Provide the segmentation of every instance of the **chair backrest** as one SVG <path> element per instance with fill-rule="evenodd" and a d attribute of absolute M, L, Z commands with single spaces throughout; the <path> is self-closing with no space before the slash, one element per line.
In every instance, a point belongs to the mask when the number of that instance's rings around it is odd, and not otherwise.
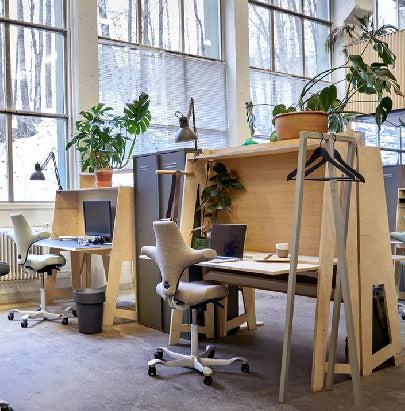
<path fill-rule="evenodd" d="M 50 237 L 50 233 L 40 232 L 42 233 L 34 233 L 25 218 L 23 214 L 11 214 L 10 217 L 13 225 L 14 233 L 10 236 L 16 244 L 17 250 L 17 264 L 23 264 L 27 261 L 28 252 L 32 244 L 41 239 Z"/>
<path fill-rule="evenodd" d="M 194 250 L 185 243 L 183 238 L 176 223 L 172 221 L 156 221 L 152 223 L 156 239 L 156 247 L 150 246 L 142 247 L 141 252 L 154 260 L 160 269 L 164 290 L 165 296 L 172 296 L 176 293 L 180 277 L 185 268 L 203 261 L 215 258 L 216 254 L 215 250 L 210 249 Z"/>

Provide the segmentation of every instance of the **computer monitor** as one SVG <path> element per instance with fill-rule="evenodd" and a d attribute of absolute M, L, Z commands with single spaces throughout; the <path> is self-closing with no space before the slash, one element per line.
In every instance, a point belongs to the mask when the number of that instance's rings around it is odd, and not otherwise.
<path fill-rule="evenodd" d="M 111 201 L 83 201 L 83 210 L 85 230 L 85 235 L 93 236 L 102 237 L 107 240 L 112 239 L 113 232 L 112 223 Z"/>

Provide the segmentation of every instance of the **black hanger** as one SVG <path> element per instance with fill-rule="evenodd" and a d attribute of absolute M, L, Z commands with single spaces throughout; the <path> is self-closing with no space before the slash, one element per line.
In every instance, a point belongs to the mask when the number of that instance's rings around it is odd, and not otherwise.
<path fill-rule="evenodd" d="M 318 178 L 305 178 L 309 180 L 328 181 L 332 179 L 340 181 L 344 181 L 346 180 L 356 182 L 365 182 L 364 178 L 358 171 L 354 169 L 345 162 L 338 151 L 334 149 L 334 158 L 331 157 L 327 150 L 320 145 L 318 148 L 316 148 L 310 157 L 305 164 L 305 169 L 317 160 L 320 159 L 318 163 L 315 164 L 304 172 L 306 177 L 327 162 L 331 163 L 334 166 L 342 172 L 345 176 Z M 297 168 L 287 175 L 287 180 L 295 180 Z"/>

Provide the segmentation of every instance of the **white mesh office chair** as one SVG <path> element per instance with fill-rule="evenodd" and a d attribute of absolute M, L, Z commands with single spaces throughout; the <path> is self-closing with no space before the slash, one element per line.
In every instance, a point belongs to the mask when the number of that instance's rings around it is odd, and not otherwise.
<path fill-rule="evenodd" d="M 40 306 L 38 310 L 34 311 L 28 311 L 16 309 L 9 310 L 8 320 L 13 320 L 16 313 L 21 314 L 21 327 L 27 328 L 29 319 L 61 319 L 64 325 L 68 325 L 68 317 L 66 313 L 53 313 L 46 311 L 45 280 L 45 274 L 52 275 L 56 275 L 56 270 L 66 263 L 65 258 L 59 254 L 48 254 L 40 255 L 28 254 L 30 247 L 37 241 L 41 239 L 50 237 L 50 233 L 46 232 L 35 233 L 31 228 L 22 214 L 12 214 L 10 216 L 14 229 L 14 233 L 8 235 L 16 243 L 17 251 L 17 260 L 18 264 L 23 264 L 26 271 L 33 270 L 41 274 L 40 302 Z"/>
<path fill-rule="evenodd" d="M 194 250 L 186 245 L 177 225 L 172 221 L 154 221 L 153 226 L 156 239 L 156 246 L 148 246 L 142 247 L 141 252 L 155 261 L 161 272 L 162 282 L 157 285 L 156 291 L 168 304 L 172 309 L 183 310 L 191 308 L 192 313 L 191 336 L 191 355 L 186 355 L 173 352 L 164 347 L 159 347 L 155 353 L 155 359 L 148 362 L 149 367 L 148 374 L 155 377 L 157 364 L 169 367 L 181 366 L 195 369 L 204 375 L 204 382 L 207 386 L 212 384 L 212 371 L 210 366 L 221 365 L 229 365 L 236 361 L 242 361 L 241 372 L 249 372 L 248 359 L 241 357 L 235 357 L 231 359 L 214 359 L 215 346 L 207 346 L 205 352 L 198 354 L 198 338 L 197 309 L 204 308 L 207 303 L 211 302 L 215 303 L 227 296 L 227 289 L 218 283 L 210 281 L 203 281 L 185 282 L 180 280 L 183 271 L 191 265 L 217 257 L 213 249 Z M 163 352 L 176 360 L 167 361 L 163 359 Z"/>

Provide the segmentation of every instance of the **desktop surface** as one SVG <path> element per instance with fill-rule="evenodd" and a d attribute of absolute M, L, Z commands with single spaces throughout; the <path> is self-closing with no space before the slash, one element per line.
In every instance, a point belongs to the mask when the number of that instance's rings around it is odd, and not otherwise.
<path fill-rule="evenodd" d="M 94 249 L 101 249 L 108 250 L 112 248 L 112 243 L 108 243 L 98 244 L 89 243 L 85 245 L 80 245 L 76 239 L 67 239 L 61 238 L 63 239 L 43 239 L 35 243 L 35 245 L 41 246 L 45 247 L 56 248 L 63 250 L 76 251 L 86 251 L 86 250 L 94 252 Z"/>

